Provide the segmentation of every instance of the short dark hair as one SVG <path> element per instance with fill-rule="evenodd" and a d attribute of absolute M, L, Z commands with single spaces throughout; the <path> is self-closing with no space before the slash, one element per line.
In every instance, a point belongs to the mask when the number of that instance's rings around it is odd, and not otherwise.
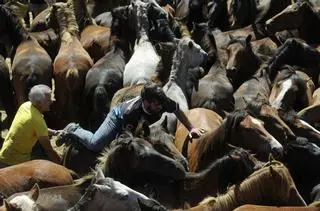
<path fill-rule="evenodd" d="M 164 92 L 161 86 L 157 85 L 156 83 L 150 82 L 145 84 L 141 91 L 141 98 L 144 100 L 153 101 L 153 100 L 157 101 L 161 103 L 167 100 L 167 97 Z"/>

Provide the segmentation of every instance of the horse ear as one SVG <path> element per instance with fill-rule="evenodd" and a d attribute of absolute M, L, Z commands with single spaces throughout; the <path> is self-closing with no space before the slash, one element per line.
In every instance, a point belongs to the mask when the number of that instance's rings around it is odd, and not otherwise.
<path fill-rule="evenodd" d="M 28 195 L 30 199 L 31 198 L 34 202 L 35 201 L 38 199 L 39 195 L 39 187 L 37 183 L 35 183 L 35 184 L 30 191 Z"/>
<path fill-rule="evenodd" d="M 250 43 L 252 39 L 252 35 L 250 34 L 246 37 L 246 41 L 245 39 L 247 45 L 250 44 Z"/>
<path fill-rule="evenodd" d="M 96 172 L 96 173 L 95 177 L 96 181 L 101 179 L 105 179 L 105 177 L 103 173 L 101 168 L 98 168 Z"/>

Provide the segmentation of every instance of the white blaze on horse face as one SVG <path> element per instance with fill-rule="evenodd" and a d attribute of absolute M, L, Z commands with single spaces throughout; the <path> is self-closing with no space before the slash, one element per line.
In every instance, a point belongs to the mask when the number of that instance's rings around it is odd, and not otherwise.
<path fill-rule="evenodd" d="M 307 127 L 311 129 L 313 131 L 319 135 L 320 135 L 320 131 L 319 131 L 313 127 L 308 123 L 305 121 L 300 119 L 299 121 L 302 122 L 300 123 Z"/>
<path fill-rule="evenodd" d="M 277 148 L 283 148 L 283 147 L 278 141 L 278 140 L 273 137 L 264 127 L 261 121 L 255 118 L 251 117 L 251 119 L 252 123 L 257 124 L 260 128 L 264 128 L 262 129 L 267 132 L 271 139 L 270 144 L 272 147 Z"/>
<path fill-rule="evenodd" d="M 16 197 L 11 200 L 10 199 L 10 204 L 14 204 L 20 209 L 22 210 L 20 211 L 30 211 L 35 210 L 36 207 L 35 206 L 34 207 L 35 203 L 31 198 L 26 195 L 21 195 Z"/>
<path fill-rule="evenodd" d="M 282 88 L 279 94 L 276 99 L 272 102 L 271 101 L 271 106 L 277 109 L 279 109 L 281 107 L 282 101 L 285 95 L 292 85 L 293 83 L 292 84 L 292 79 L 289 79 L 285 80 L 282 84 Z"/>

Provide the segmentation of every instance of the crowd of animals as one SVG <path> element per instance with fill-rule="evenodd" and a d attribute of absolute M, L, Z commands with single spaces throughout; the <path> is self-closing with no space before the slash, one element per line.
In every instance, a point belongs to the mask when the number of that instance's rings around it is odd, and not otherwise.
<path fill-rule="evenodd" d="M 186 128 L 178 122 L 174 114 L 164 113 L 159 121 L 151 125 L 142 120 L 134 134 L 125 131 L 102 152 L 90 151 L 77 142 L 62 143 L 57 140 L 51 140 L 61 152 L 61 165 L 47 161 L 42 149 L 36 144 L 33 154 L 34 160 L 0 169 L 1 210 L 13 211 L 60 210 L 108 210 L 112 211 L 183 210 L 245 211 L 256 210 L 320 210 L 320 71 L 320 1 L 316 0 L 99 0 L 38 1 L 29 0 L 0 0 L 0 103 L 7 116 L 0 121 L 1 131 L 9 128 L 19 105 L 28 100 L 28 92 L 35 84 L 45 84 L 53 88 L 55 99 L 50 112 L 44 114 L 49 128 L 61 129 L 71 122 L 77 122 L 84 128 L 95 131 L 105 118 L 109 111 L 119 103 L 139 95 L 144 83 L 151 81 L 160 84 L 168 97 L 176 101 L 194 126 L 206 129 L 206 133 L 198 139 L 190 139 Z"/>

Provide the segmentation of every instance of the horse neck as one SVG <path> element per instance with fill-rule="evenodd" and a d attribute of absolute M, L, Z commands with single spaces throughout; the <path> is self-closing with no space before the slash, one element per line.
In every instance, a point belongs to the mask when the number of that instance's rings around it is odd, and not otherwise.
<path fill-rule="evenodd" d="M 221 186 L 220 182 L 221 182 L 219 176 L 222 164 L 226 164 L 224 161 L 231 158 L 224 156 L 224 157 L 218 160 L 211 164 L 208 168 L 204 170 L 199 173 L 193 174 L 191 176 L 187 176 L 184 181 L 184 195 L 186 196 L 186 200 L 189 202 L 194 201 L 199 202 L 196 200 L 202 200 L 205 196 L 210 195 L 216 195 L 219 190 L 219 186 Z"/>
<path fill-rule="evenodd" d="M 172 64 L 173 62 L 169 78 L 169 82 L 167 83 L 176 83 L 183 91 L 186 94 L 187 86 L 188 72 L 189 67 L 188 66 L 184 60 L 182 57 L 182 59 L 174 58 Z M 176 56 L 177 58 L 177 55 Z"/>
<path fill-rule="evenodd" d="M 74 11 L 76 19 L 77 22 L 79 26 L 79 30 L 82 31 L 86 26 L 94 24 L 94 22 L 88 12 L 86 4 L 86 0 L 72 0 Z"/>
<path fill-rule="evenodd" d="M 70 11 L 69 13 L 65 11 L 63 11 L 58 15 L 57 16 L 59 26 L 60 36 L 63 39 L 64 36 L 68 36 L 67 33 L 68 33 L 72 36 L 76 37 L 79 33 L 79 29 L 76 21 L 75 16 L 73 11 Z"/>
<path fill-rule="evenodd" d="M 197 150 L 198 157 L 200 158 L 199 161 L 203 160 L 212 161 L 216 159 L 220 155 L 222 156 L 224 152 L 223 151 L 223 150 L 226 146 L 226 121 L 224 120 L 221 125 L 217 128 L 210 132 L 202 138 L 198 145 Z M 203 164 L 206 165 L 206 163 Z M 200 168 L 202 167 L 201 165 Z"/>

